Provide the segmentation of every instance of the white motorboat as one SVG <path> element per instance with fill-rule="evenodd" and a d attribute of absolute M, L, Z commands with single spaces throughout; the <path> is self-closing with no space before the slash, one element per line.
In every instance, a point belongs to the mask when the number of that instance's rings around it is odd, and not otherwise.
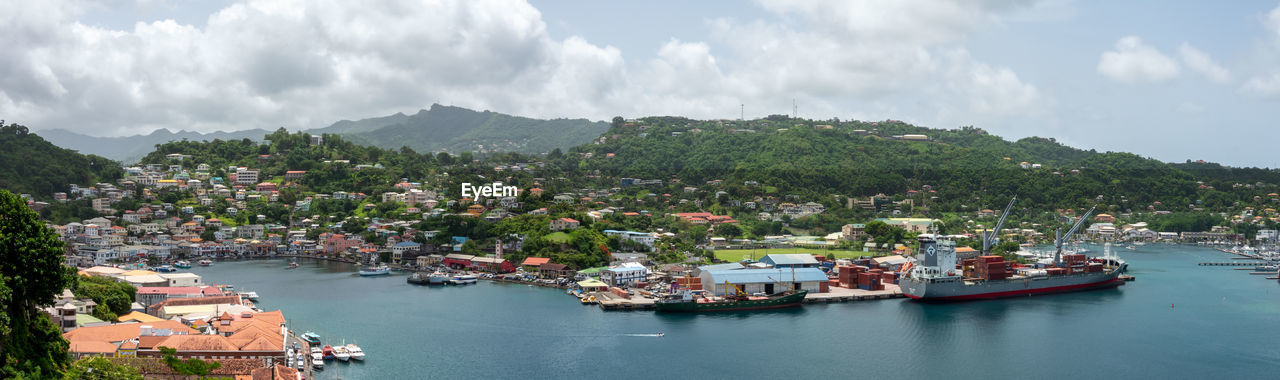
<path fill-rule="evenodd" d="M 345 348 L 351 359 L 363 361 L 365 357 L 365 354 L 360 347 L 353 343 L 354 344 L 346 344 Z"/>

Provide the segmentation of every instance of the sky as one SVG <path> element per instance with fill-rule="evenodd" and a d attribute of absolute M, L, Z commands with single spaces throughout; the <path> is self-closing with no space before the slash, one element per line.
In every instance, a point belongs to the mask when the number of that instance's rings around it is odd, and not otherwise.
<path fill-rule="evenodd" d="M 36 130 L 59 128 L 97 136 L 144 134 L 160 128 L 199 131 L 324 127 L 336 121 L 414 112 L 435 103 L 541 118 L 586 118 L 597 120 L 663 115 L 710 119 L 792 114 L 811 119 L 901 120 L 933 128 L 979 127 L 1010 140 L 1041 135 L 1083 149 L 1132 152 L 1165 161 L 1204 160 L 1238 166 L 1280 167 L 1280 123 L 1280 4 L 1276 1 L 1192 1 L 952 0 L 926 1 L 780 0 L 731 1 L 380 0 L 376 2 L 259 0 L 0 1 L 0 118 Z"/>

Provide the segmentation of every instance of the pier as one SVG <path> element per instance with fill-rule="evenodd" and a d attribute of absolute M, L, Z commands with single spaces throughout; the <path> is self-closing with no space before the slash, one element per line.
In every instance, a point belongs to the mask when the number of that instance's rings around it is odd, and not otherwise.
<path fill-rule="evenodd" d="M 804 304 L 823 303 L 837 303 L 902 298 L 906 298 L 897 285 L 885 284 L 885 290 L 868 290 L 831 287 L 829 292 L 823 293 L 809 293 L 804 300 Z M 585 295 L 589 297 L 594 296 L 599 307 L 606 311 L 633 311 L 656 310 L 655 299 L 641 295 L 635 295 L 628 299 L 617 295 L 611 292 L 592 292 Z"/>

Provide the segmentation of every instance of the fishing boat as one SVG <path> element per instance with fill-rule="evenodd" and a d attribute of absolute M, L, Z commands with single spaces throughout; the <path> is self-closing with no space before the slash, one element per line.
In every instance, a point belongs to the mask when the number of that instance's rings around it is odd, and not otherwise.
<path fill-rule="evenodd" d="M 447 274 L 437 271 L 430 274 L 428 280 L 428 284 L 433 285 L 441 285 L 446 283 L 450 278 Z"/>
<path fill-rule="evenodd" d="M 455 285 L 475 284 L 478 280 L 478 277 L 476 275 L 466 274 L 456 275 L 451 278 L 448 283 Z"/>
<path fill-rule="evenodd" d="M 325 345 L 322 349 L 322 358 L 326 360 L 334 359 L 335 355 L 333 347 L 330 345 Z"/>
<path fill-rule="evenodd" d="M 349 361 L 351 357 L 345 345 L 340 345 L 332 348 L 333 354 L 336 359 L 344 362 Z"/>
<path fill-rule="evenodd" d="M 201 266 L 210 266 L 214 263 L 210 260 L 206 259 L 202 259 L 197 263 Z"/>
<path fill-rule="evenodd" d="M 388 266 L 382 265 L 383 266 L 368 267 L 359 271 L 359 276 L 375 276 L 390 275 L 390 270 Z"/>
<path fill-rule="evenodd" d="M 695 291 L 686 290 L 673 296 L 655 302 L 657 312 L 711 312 L 744 311 L 787 308 L 800 306 L 809 291 L 803 290 L 789 290 L 771 295 L 763 296 L 757 296 L 749 295 L 739 289 L 734 285 L 726 283 L 727 287 L 735 290 L 736 294 L 717 297 L 698 296 Z"/>
<path fill-rule="evenodd" d="M 313 332 L 309 331 L 302 335 L 303 340 L 305 340 L 309 345 L 314 346 L 321 344 L 321 336 Z"/>
<path fill-rule="evenodd" d="M 350 356 L 350 358 L 359 361 L 363 361 L 365 357 L 365 354 L 360 347 L 353 343 L 354 344 L 346 344 L 346 350 Z"/>
<path fill-rule="evenodd" d="M 188 261 L 183 260 L 181 261 L 177 261 L 174 266 L 177 268 L 184 269 L 188 269 L 192 267 L 190 262 Z"/>

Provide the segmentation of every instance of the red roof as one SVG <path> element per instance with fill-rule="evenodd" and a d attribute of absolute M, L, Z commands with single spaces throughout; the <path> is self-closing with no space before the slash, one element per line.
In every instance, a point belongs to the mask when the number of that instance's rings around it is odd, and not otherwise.
<path fill-rule="evenodd" d="M 529 257 L 522 262 L 521 266 L 540 266 L 550 262 L 550 258 L 533 257 Z"/>
<path fill-rule="evenodd" d="M 573 223 L 578 223 L 580 222 L 576 220 L 571 218 L 560 218 L 559 220 L 564 222 Z"/>

